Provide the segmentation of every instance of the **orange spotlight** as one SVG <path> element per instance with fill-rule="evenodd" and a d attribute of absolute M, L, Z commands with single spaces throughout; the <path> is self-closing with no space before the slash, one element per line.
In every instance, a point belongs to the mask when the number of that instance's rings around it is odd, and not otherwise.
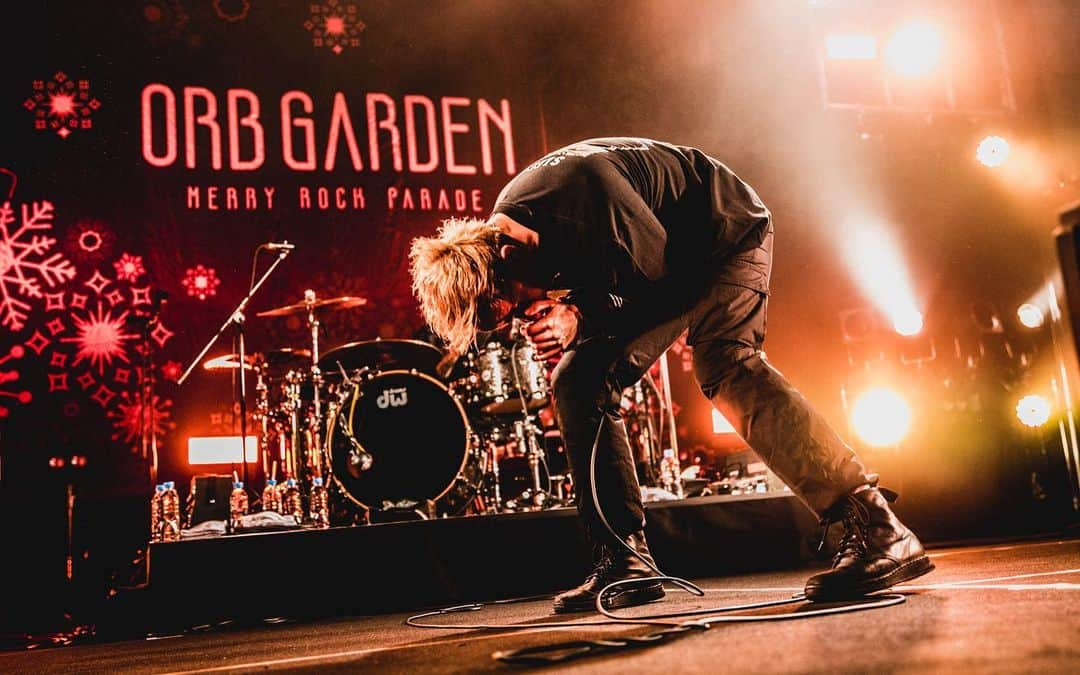
<path fill-rule="evenodd" d="M 906 435 L 910 428 L 912 417 L 912 411 L 904 399 L 898 393 L 886 388 L 876 388 L 865 391 L 857 398 L 852 408 L 851 419 L 855 432 L 863 441 L 872 446 L 885 447 L 897 445 Z"/>
<path fill-rule="evenodd" d="M 848 233 L 844 243 L 846 261 L 863 292 L 889 319 L 896 331 L 902 335 L 909 336 L 917 334 L 923 328 L 923 317 L 917 306 L 904 260 L 898 246 L 885 226 L 871 221 L 851 223 L 843 230 Z"/>
<path fill-rule="evenodd" d="M 1028 395 L 1021 398 L 1016 405 L 1016 414 L 1021 423 L 1028 427 L 1035 428 L 1042 426 L 1049 420 L 1051 408 L 1049 401 L 1044 397 L 1037 395 Z"/>
<path fill-rule="evenodd" d="M 1043 310 L 1036 305 L 1029 303 L 1024 303 L 1019 306 L 1017 310 L 1017 316 L 1020 323 L 1026 327 L 1034 329 L 1040 327 L 1044 324 L 1045 316 Z"/>
<path fill-rule="evenodd" d="M 993 168 L 1000 166 L 1008 159 L 1010 152 L 1010 146 L 1006 139 L 1000 136 L 992 135 L 984 138 L 980 141 L 976 151 L 976 157 L 980 163 L 988 167 Z"/>
<path fill-rule="evenodd" d="M 893 318 L 893 326 L 897 333 L 903 336 L 909 337 L 917 334 L 923 329 L 923 317 L 921 313 L 916 310 L 908 308 L 896 314 Z"/>
<path fill-rule="evenodd" d="M 937 27 L 930 23 L 917 21 L 905 24 L 898 29 L 889 40 L 885 48 L 885 59 L 891 69 L 902 76 L 917 77 L 928 75 L 941 64 L 944 49 L 942 37 Z"/>

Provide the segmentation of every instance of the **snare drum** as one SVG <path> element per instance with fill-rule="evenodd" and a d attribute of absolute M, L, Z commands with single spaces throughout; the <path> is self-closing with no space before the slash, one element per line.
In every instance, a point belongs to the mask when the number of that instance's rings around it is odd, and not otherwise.
<path fill-rule="evenodd" d="M 535 346 L 527 340 L 519 340 L 508 345 L 492 341 L 477 352 L 469 355 L 467 361 L 468 374 L 454 383 L 454 392 L 468 405 L 486 414 L 513 414 L 522 412 L 522 403 L 530 411 L 546 406 L 549 400 L 549 383 L 546 368 L 538 358 Z"/>

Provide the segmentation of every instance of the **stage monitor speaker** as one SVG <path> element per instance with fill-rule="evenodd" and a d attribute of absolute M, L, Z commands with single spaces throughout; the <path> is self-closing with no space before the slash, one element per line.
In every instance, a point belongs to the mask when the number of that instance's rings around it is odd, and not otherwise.
<path fill-rule="evenodd" d="M 211 520 L 224 521 L 229 520 L 230 498 L 233 487 L 233 477 L 229 475 L 200 475 L 192 477 L 190 499 L 189 527 Z"/>

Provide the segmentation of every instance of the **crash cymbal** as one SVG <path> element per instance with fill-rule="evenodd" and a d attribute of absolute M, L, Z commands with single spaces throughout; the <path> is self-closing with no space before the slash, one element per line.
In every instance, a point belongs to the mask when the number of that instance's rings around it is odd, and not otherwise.
<path fill-rule="evenodd" d="M 311 361 L 311 351 L 307 349 L 285 348 L 280 348 L 267 351 L 263 355 L 264 363 L 271 368 L 280 368 L 310 365 Z"/>
<path fill-rule="evenodd" d="M 432 344 L 418 340 L 406 339 L 375 339 L 344 344 L 325 353 L 319 361 L 319 367 L 325 376 L 340 375 L 341 368 L 348 372 L 365 367 L 376 368 L 383 370 L 412 369 L 436 376 L 436 369 L 443 355 L 442 350 Z"/>
<path fill-rule="evenodd" d="M 306 313 L 310 307 L 321 311 L 336 311 L 363 306 L 367 304 L 367 299 L 354 296 L 342 296 L 340 297 L 318 300 L 310 304 L 303 302 L 296 303 L 260 312 L 255 315 L 259 317 L 275 317 Z"/>
<path fill-rule="evenodd" d="M 207 370 L 227 370 L 239 368 L 241 363 L 239 354 L 234 354 L 223 355 L 206 360 L 203 364 L 203 368 Z M 249 370 L 254 369 L 259 357 L 257 354 L 248 354 L 245 358 L 244 368 Z"/>

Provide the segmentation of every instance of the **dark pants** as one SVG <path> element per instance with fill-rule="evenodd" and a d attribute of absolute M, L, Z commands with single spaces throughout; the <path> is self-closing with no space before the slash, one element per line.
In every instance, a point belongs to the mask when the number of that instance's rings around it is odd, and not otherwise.
<path fill-rule="evenodd" d="M 761 349 L 765 335 L 768 279 L 772 260 L 772 229 L 760 246 L 727 259 L 697 279 L 682 279 L 643 298 L 629 300 L 617 331 L 584 337 L 566 352 L 553 373 L 554 405 L 575 480 L 577 505 L 591 536 L 600 541 L 608 536 L 598 519 L 591 494 L 590 457 L 599 428 L 595 462 L 595 483 L 603 515 L 621 537 L 642 529 L 644 513 L 633 460 L 619 407 L 623 390 L 635 383 L 684 330 L 689 329 L 688 343 L 692 345 L 695 375 L 703 392 L 769 467 L 816 513 L 821 514 L 849 491 L 868 482 L 864 466 L 807 400 L 767 361 Z"/>

